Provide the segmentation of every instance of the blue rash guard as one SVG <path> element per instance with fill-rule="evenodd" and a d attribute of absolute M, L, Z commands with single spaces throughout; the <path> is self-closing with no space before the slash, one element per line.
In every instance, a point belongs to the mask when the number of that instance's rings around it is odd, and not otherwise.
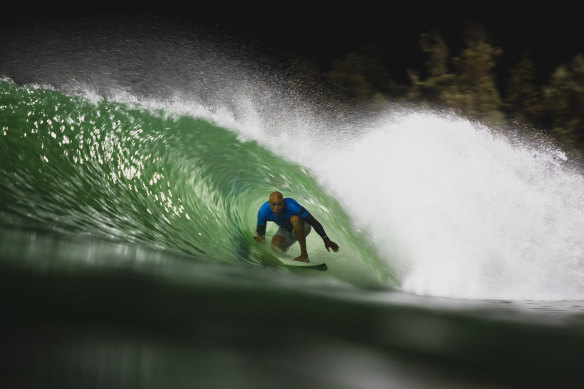
<path fill-rule="evenodd" d="M 260 208 L 258 213 L 257 232 L 260 237 L 265 235 L 267 221 L 275 222 L 280 228 L 287 230 L 292 230 L 293 227 L 290 221 L 291 216 L 296 215 L 303 219 L 314 228 L 317 233 L 326 241 L 328 238 L 321 224 L 303 207 L 296 201 L 290 198 L 284 198 L 285 207 L 284 208 L 280 215 L 275 215 L 272 210 L 267 200 Z"/>

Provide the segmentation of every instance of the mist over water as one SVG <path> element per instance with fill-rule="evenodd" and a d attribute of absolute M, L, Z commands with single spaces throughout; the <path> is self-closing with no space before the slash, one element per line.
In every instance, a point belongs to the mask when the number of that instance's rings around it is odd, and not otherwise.
<path fill-rule="evenodd" d="M 551 300 L 584 299 L 584 240 L 580 232 L 584 221 L 584 178 L 579 172 L 565 166 L 562 151 L 526 140 L 512 141 L 486 127 L 451 114 L 403 109 L 393 106 L 381 112 L 347 112 L 329 102 L 314 103 L 301 100 L 277 66 L 261 58 L 254 49 L 199 35 L 198 41 L 182 29 L 159 24 L 114 26 L 99 24 L 79 31 L 79 23 L 72 26 L 56 24 L 51 32 L 29 30 L 27 39 L 15 39 L 5 46 L 1 70 L 17 83 L 35 83 L 89 96 L 98 102 L 105 98 L 124 103 L 135 103 L 154 110 L 162 109 L 166 115 L 185 114 L 209 120 L 236 133 L 241 142 L 253 141 L 287 161 L 301 165 L 343 208 L 350 217 L 349 226 L 373 246 L 378 257 L 398 276 L 398 288 L 415 294 L 476 299 L 532 299 Z M 324 225 L 331 236 L 336 234 Z"/>

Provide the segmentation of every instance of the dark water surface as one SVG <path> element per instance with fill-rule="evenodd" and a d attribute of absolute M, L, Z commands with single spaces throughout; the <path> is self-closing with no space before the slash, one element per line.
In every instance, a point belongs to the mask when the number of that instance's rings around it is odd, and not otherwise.
<path fill-rule="evenodd" d="M 479 301 L 417 296 L 387 289 L 367 289 L 342 283 L 319 271 L 290 272 L 276 267 L 253 267 L 237 264 L 219 264 L 177 253 L 154 250 L 128 244 L 45 232 L 3 227 L 1 240 L 2 250 L 2 379 L 7 387 L 174 388 L 201 387 L 359 387 L 370 388 L 395 387 L 580 387 L 580 354 L 584 341 L 582 301 L 539 302 L 535 301 Z"/>

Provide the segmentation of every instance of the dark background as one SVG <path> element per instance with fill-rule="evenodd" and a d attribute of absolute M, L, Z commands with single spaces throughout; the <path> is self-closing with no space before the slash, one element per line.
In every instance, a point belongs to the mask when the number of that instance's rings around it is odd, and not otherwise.
<path fill-rule="evenodd" d="M 461 39 L 465 25 L 469 23 L 479 23 L 485 26 L 494 45 L 503 49 L 503 55 L 499 58 L 497 71 L 503 73 L 518 61 L 523 50 L 528 50 L 539 70 L 538 79 L 543 82 L 561 64 L 568 64 L 576 53 L 584 52 L 584 29 L 581 13 L 573 6 L 565 6 L 557 2 L 540 5 L 519 5 L 513 2 L 493 3 L 468 2 L 464 4 L 453 4 L 443 3 L 430 5 L 422 3 L 396 5 L 380 2 L 373 6 L 366 2 L 355 2 L 350 6 L 331 6 L 325 9 L 295 4 L 275 10 L 271 7 L 228 7 L 224 10 L 194 9 L 181 13 L 168 11 L 160 16 L 172 18 L 180 17 L 183 22 L 218 30 L 263 48 L 266 53 L 283 56 L 298 54 L 314 60 L 325 69 L 334 58 L 341 58 L 346 53 L 367 44 L 377 44 L 385 50 L 385 63 L 395 78 L 402 81 L 407 81 L 406 68 L 421 69 L 425 60 L 419 45 L 420 34 L 434 29 L 443 37 L 454 55 L 462 48 Z"/>
<path fill-rule="evenodd" d="M 474 23 L 482 24 L 490 35 L 490 43 L 502 49 L 504 53 L 497 58 L 497 81 L 500 87 L 505 83 L 510 69 L 519 61 L 522 51 L 527 50 L 536 65 L 536 84 L 545 85 L 558 66 L 569 64 L 575 55 L 584 52 L 584 31 L 581 13 L 573 3 L 550 2 L 538 5 L 509 2 L 423 3 L 414 2 L 390 3 L 358 1 L 347 5 L 301 2 L 273 2 L 264 4 L 213 2 L 182 2 L 176 5 L 172 2 L 140 3 L 108 2 L 89 6 L 84 5 L 64 6 L 53 2 L 34 6 L 24 3 L 5 6 L 0 31 L 0 56 L 6 41 L 14 40 L 15 31 L 26 31 L 27 26 L 37 28 L 44 24 L 74 23 L 80 19 L 112 24 L 140 23 L 147 24 L 156 20 L 196 34 L 201 34 L 250 49 L 252 53 L 284 63 L 292 58 L 301 58 L 313 60 L 324 73 L 330 69 L 333 59 L 342 59 L 344 55 L 365 45 L 376 45 L 383 50 L 382 62 L 395 81 L 409 85 L 408 70 L 423 71 L 425 58 L 419 44 L 420 34 L 434 30 L 442 36 L 450 48 L 451 57 L 457 56 L 462 48 L 462 37 L 466 24 Z M 61 33 L 68 35 L 66 28 Z"/>
<path fill-rule="evenodd" d="M 347 5 L 312 2 L 273 2 L 264 4 L 244 3 L 246 4 L 184 2 L 179 5 L 168 2 L 151 4 L 118 2 L 99 3 L 99 7 L 89 6 L 70 7 L 51 3 L 35 6 L 20 4 L 4 7 L 3 21 L 0 26 L 0 35 L 6 35 L 16 26 L 33 25 L 85 18 L 91 18 L 108 23 L 126 23 L 130 20 L 148 23 L 154 18 L 197 33 L 211 34 L 252 48 L 263 55 L 281 61 L 300 56 L 314 61 L 325 71 L 334 59 L 340 59 L 347 53 L 364 45 L 375 44 L 384 50 L 383 62 L 396 80 L 407 83 L 407 69 L 422 70 L 425 59 L 419 45 L 420 34 L 434 30 L 442 36 L 451 49 L 451 55 L 457 55 L 462 46 L 461 40 L 465 24 L 480 23 L 486 28 L 494 45 L 503 49 L 496 71 L 502 76 L 518 61 L 523 50 L 528 50 L 538 69 L 537 78 L 540 83 L 546 83 L 551 73 L 560 65 L 569 63 L 575 54 L 584 52 L 584 29 L 582 25 L 582 15 L 575 5 L 566 5 L 556 1 L 538 5 L 509 2 L 423 3 L 414 2 L 392 3 L 359 1 Z"/>

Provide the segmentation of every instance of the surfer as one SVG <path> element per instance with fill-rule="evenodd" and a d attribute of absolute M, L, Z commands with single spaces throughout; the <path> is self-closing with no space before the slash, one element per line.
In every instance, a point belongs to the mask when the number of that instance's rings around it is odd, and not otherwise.
<path fill-rule="evenodd" d="M 304 262 L 309 262 L 309 259 L 306 246 L 306 236 L 311 232 L 312 226 L 323 239 L 327 252 L 331 249 L 336 253 L 339 248 L 337 244 L 329 239 L 320 223 L 303 207 L 298 202 L 291 198 L 284 198 L 282 193 L 275 191 L 269 195 L 269 200 L 260 207 L 258 214 L 257 229 L 257 235 L 253 239 L 264 244 L 267 221 L 273 221 L 280 227 L 272 239 L 272 248 L 286 251 L 294 243 L 298 241 L 300 246 L 301 254 L 293 260 Z"/>

